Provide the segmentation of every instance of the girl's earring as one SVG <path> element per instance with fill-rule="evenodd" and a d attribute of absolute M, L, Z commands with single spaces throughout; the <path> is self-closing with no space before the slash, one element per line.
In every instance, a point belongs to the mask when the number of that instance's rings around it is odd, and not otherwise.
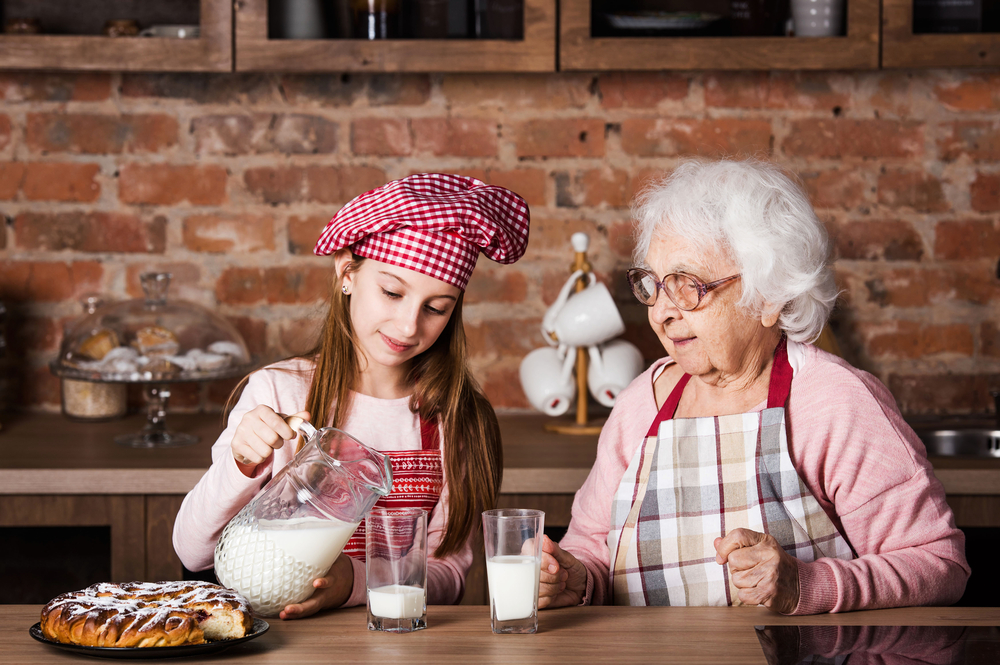
<path fill-rule="evenodd" d="M 345 295 L 349 295 L 349 291 L 347 286 L 346 284 L 342 286 L 342 293 Z"/>

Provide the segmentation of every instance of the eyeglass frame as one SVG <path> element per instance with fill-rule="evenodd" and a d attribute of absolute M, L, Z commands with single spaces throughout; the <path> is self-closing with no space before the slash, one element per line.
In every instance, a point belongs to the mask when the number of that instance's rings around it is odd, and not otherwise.
<path fill-rule="evenodd" d="M 739 273 L 707 283 L 704 282 L 697 277 L 684 272 L 669 273 L 664 276 L 661 282 L 651 270 L 634 266 L 626 272 L 631 291 L 638 301 L 648 307 L 654 306 L 660 290 L 665 293 L 673 305 L 682 311 L 692 311 L 698 308 L 706 294 L 728 283 L 741 277 Z M 673 296 L 665 285 L 666 279 L 674 275 L 678 275 L 689 279 L 694 282 L 698 293 L 698 297 L 695 305 L 689 308 L 683 307 L 675 301 Z M 636 294 L 633 279 L 633 275 L 648 275 L 653 279 L 655 286 L 652 302 L 646 303 Z"/>

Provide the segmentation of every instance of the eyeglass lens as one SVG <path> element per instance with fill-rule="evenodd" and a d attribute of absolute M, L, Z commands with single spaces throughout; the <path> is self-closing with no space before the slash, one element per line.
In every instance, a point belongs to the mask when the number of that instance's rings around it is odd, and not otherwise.
<path fill-rule="evenodd" d="M 699 291 L 697 283 L 691 277 L 678 274 L 671 274 L 665 276 L 663 285 L 673 303 L 681 309 L 688 310 L 695 308 L 699 302 Z M 636 271 L 630 281 L 635 297 L 648 306 L 654 304 L 657 296 L 657 280 L 651 273 L 643 271 Z"/>

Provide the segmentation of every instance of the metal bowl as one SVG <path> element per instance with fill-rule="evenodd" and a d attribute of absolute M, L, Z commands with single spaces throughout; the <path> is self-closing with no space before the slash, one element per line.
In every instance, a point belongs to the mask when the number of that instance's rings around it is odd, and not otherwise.
<path fill-rule="evenodd" d="M 1000 429 L 943 429 L 935 430 L 916 431 L 926 447 L 928 456 L 992 458 L 1000 458 Z"/>

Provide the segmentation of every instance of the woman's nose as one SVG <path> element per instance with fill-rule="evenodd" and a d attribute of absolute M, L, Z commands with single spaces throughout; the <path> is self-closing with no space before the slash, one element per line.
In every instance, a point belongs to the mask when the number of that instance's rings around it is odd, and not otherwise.
<path fill-rule="evenodd" d="M 659 325 L 665 324 L 668 320 L 682 318 L 682 312 L 664 293 L 660 293 L 650 310 L 649 314 L 650 320 Z"/>

